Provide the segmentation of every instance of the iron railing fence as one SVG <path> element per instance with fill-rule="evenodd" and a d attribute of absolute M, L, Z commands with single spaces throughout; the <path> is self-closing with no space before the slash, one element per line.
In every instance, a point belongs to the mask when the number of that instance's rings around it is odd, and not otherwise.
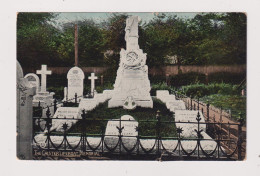
<path fill-rule="evenodd" d="M 239 117 L 238 119 L 234 119 L 230 113 L 221 108 L 217 108 L 211 105 L 210 102 L 205 102 L 207 103 L 201 102 L 199 98 L 195 99 L 196 98 L 189 97 L 176 91 L 172 91 L 172 92 L 176 97 L 176 99 L 179 99 L 185 102 L 186 109 L 193 110 L 200 110 L 204 116 L 205 117 L 205 121 L 209 123 L 215 123 L 214 128 L 211 128 L 209 124 L 207 127 L 207 130 L 217 129 L 221 129 L 222 132 L 224 137 L 228 138 L 231 136 L 238 139 L 239 138 L 238 133 L 239 127 L 235 128 L 230 127 L 232 123 L 239 123 L 244 124 L 240 127 L 242 131 L 240 135 L 243 136 L 242 154 L 244 158 L 245 157 L 246 149 L 246 127 L 245 114 L 239 113 Z M 214 136 L 214 132 L 211 132 L 212 136 Z M 229 143 L 228 148 L 230 145 Z"/>
<path fill-rule="evenodd" d="M 47 118 L 34 117 L 34 126 L 33 151 L 34 159 L 106 159 L 121 159 L 125 160 L 130 159 L 140 159 L 149 160 L 153 159 L 166 160 L 243 160 L 242 151 L 243 136 L 241 135 L 243 123 L 224 123 L 221 125 L 228 125 L 232 129 L 236 128 L 238 138 L 231 136 L 227 138 L 223 136 L 224 133 L 222 128 L 216 128 L 219 124 L 219 122 L 202 122 L 199 112 L 196 119 L 197 122 L 175 122 L 174 120 L 166 121 L 162 121 L 160 115 L 156 115 L 156 120 L 139 120 L 138 123 L 155 123 L 155 136 L 143 136 L 139 133 L 142 129 L 136 125 L 135 129 L 137 133 L 136 135 L 125 135 L 123 131 L 125 127 L 122 123 L 130 123 L 134 121 L 130 120 L 113 119 L 113 120 L 118 122 L 116 134 L 108 135 L 105 131 L 108 121 L 112 119 L 96 119 L 88 118 L 85 111 L 82 112 L 82 118 L 76 120 L 81 125 L 77 133 L 70 133 L 68 127 L 68 122 L 76 119 L 63 118 L 52 118 L 49 109 L 46 112 Z M 183 128 L 176 128 L 176 136 L 162 136 L 162 124 L 165 123 L 177 126 L 180 124 L 193 125 L 197 127 L 194 131 L 196 135 L 193 137 L 182 137 Z M 88 133 L 87 124 L 98 121 L 103 123 L 99 125 L 100 131 L 99 133 L 93 134 Z M 62 132 L 55 132 L 51 131 L 53 120 L 67 120 L 62 124 Z M 202 125 L 207 125 L 207 132 L 214 138 L 205 138 L 202 134 L 204 130 L 200 129 Z M 207 145 L 211 145 L 211 149 L 207 148 Z M 188 149 L 187 146 L 193 146 Z M 38 142 L 40 138 L 42 141 Z"/>

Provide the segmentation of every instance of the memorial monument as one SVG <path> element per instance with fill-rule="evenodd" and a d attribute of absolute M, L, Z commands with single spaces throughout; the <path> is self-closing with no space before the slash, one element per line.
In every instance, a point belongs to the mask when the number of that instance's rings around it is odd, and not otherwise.
<path fill-rule="evenodd" d="M 146 53 L 143 53 L 142 49 L 139 48 L 138 39 L 139 38 L 138 31 L 138 23 L 140 20 L 140 18 L 136 16 L 130 16 L 126 21 L 125 36 L 126 46 L 126 50 L 121 48 L 120 57 L 120 61 L 116 79 L 114 86 L 114 91 L 111 100 L 109 100 L 108 105 L 109 108 L 116 107 L 121 107 L 125 104 L 128 104 L 127 100 L 131 100 L 131 103 L 135 104 L 140 107 L 151 108 L 153 107 L 153 103 L 152 99 L 150 95 L 150 82 L 148 78 L 148 67 L 146 64 Z"/>

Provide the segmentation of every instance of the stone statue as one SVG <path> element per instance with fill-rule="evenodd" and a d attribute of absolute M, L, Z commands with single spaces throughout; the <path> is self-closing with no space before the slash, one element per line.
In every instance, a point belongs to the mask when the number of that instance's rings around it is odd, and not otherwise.
<path fill-rule="evenodd" d="M 143 53 L 142 49 L 139 48 L 138 41 L 138 23 L 140 20 L 140 18 L 136 16 L 131 16 L 126 21 L 125 35 L 126 45 L 126 49 L 121 48 L 120 55 L 120 61 L 116 79 L 114 86 L 114 93 L 111 99 L 108 103 L 109 108 L 115 107 L 122 106 L 126 109 L 133 109 L 137 106 L 148 108 L 153 108 L 153 103 L 150 94 L 151 87 L 150 86 L 150 82 L 148 78 L 148 67 L 146 64 L 146 53 Z"/>
<path fill-rule="evenodd" d="M 138 23 L 141 21 L 139 17 L 137 16 L 132 16 L 128 18 L 127 18 L 126 22 L 125 35 L 125 39 L 127 48 L 125 49 L 131 49 L 130 46 L 130 45 L 134 47 L 133 49 L 135 49 L 139 48 L 138 41 Z"/>

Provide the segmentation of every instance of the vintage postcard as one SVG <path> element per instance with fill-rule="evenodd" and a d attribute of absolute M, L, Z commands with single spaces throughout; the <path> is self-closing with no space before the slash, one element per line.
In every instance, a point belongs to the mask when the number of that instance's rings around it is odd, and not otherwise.
<path fill-rule="evenodd" d="M 144 12 L 97 13 L 61 12 L 18 12 L 17 17 L 17 80 L 17 97 L 16 101 L 17 113 L 17 157 L 22 160 L 138 160 L 171 161 L 193 160 L 200 161 L 237 161 L 246 160 L 247 128 L 246 102 L 247 98 L 247 14 L 240 12 L 200 12 L 196 13 L 156 12 L 152 13 Z"/>

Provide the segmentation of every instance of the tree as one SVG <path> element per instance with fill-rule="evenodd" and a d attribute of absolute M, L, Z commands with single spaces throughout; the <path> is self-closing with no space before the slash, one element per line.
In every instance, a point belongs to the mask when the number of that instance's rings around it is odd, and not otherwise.
<path fill-rule="evenodd" d="M 52 13 L 19 13 L 17 19 L 17 58 L 21 64 L 21 65 L 29 67 L 36 67 L 34 66 L 40 67 L 41 64 L 50 64 L 55 65 L 57 57 L 55 50 L 56 49 L 59 32 L 55 27 L 48 22 L 56 16 Z"/>

